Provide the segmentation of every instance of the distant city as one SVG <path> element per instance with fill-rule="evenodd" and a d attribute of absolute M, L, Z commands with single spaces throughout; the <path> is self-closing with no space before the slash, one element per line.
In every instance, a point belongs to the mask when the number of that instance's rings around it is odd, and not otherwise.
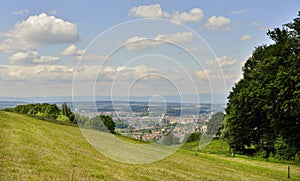
<path fill-rule="evenodd" d="M 97 116 L 95 115 L 103 114 L 111 116 L 116 124 L 116 131 L 122 135 L 131 137 L 145 141 L 156 142 L 161 141 L 162 138 L 170 134 L 175 137 L 181 142 L 193 132 L 205 132 L 207 127 L 206 127 L 211 115 L 217 112 L 224 112 L 224 107 L 220 104 L 200 104 L 202 105 L 191 103 L 177 103 L 171 102 L 167 103 L 157 102 L 150 102 L 152 103 L 133 101 L 129 102 L 123 101 L 101 101 L 94 103 L 82 102 L 73 104 L 75 113 L 91 118 Z"/>
<path fill-rule="evenodd" d="M 91 118 L 101 114 L 112 116 L 113 119 L 116 124 L 116 132 L 120 133 L 120 134 L 145 141 L 156 142 L 161 140 L 165 136 L 171 133 L 181 141 L 192 132 L 206 132 L 206 124 L 209 120 L 212 114 L 218 112 L 224 112 L 225 107 L 224 103 L 215 104 L 205 103 L 201 104 L 191 103 L 167 102 L 168 103 L 160 102 L 130 101 L 101 101 L 91 102 L 83 101 L 71 102 L 69 97 L 66 100 L 67 103 L 77 115 L 83 116 Z M 37 101 L 38 98 L 30 98 L 24 99 L 18 98 L 12 99 L 6 98 L 6 102 L 0 99 L 0 109 L 14 107 L 17 105 L 40 102 L 49 102 L 57 104 L 59 108 L 64 101 L 61 101 L 62 97 L 52 97 L 47 100 L 46 98 L 40 99 L 44 101 Z"/>

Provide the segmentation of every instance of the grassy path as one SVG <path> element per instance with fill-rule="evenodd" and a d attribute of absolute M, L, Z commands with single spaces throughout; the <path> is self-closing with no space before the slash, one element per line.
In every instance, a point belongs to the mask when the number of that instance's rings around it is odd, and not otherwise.
<path fill-rule="evenodd" d="M 150 164 L 136 165 L 117 162 L 105 157 L 94 149 L 85 139 L 80 132 L 79 128 L 65 125 L 61 125 L 36 119 L 29 116 L 3 112 L 0 111 L 0 180 L 300 180 L 300 167 L 291 165 L 292 174 L 291 179 L 287 179 L 287 165 L 283 164 L 249 160 L 238 158 L 233 158 L 210 154 L 202 153 L 195 153 L 191 151 L 180 149 L 174 154 L 160 161 Z"/>

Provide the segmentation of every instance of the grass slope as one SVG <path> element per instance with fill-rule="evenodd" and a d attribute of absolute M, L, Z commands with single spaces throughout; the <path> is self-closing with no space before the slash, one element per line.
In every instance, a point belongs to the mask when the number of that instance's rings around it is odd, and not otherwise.
<path fill-rule="evenodd" d="M 150 164 L 136 165 L 117 162 L 105 157 L 94 149 L 85 139 L 77 127 L 58 124 L 44 121 L 24 115 L 4 112 L 0 112 L 0 180 L 300 180 L 300 167 L 291 165 L 291 179 L 287 179 L 287 164 L 270 163 L 259 161 L 254 161 L 238 158 L 233 158 L 205 153 L 195 153 L 186 149 L 181 149 L 169 157 L 157 162 Z"/>

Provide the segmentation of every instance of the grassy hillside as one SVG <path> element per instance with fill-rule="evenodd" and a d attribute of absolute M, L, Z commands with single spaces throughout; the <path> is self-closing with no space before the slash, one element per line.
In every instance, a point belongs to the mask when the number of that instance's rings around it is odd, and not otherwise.
<path fill-rule="evenodd" d="M 259 161 L 252 161 L 244 159 L 228 157 L 206 153 L 195 153 L 186 149 L 181 149 L 169 157 L 157 162 L 150 164 L 136 165 L 117 162 L 105 157 L 88 144 L 77 127 L 58 124 L 41 120 L 24 115 L 4 112 L 0 112 L 0 180 L 87 180 L 300 180 L 300 167 L 291 165 L 291 179 L 287 179 L 287 164 L 270 163 Z"/>

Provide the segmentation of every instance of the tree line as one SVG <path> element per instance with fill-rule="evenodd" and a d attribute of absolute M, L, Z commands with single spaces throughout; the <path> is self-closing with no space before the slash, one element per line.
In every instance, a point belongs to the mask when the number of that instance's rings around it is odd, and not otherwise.
<path fill-rule="evenodd" d="M 111 133 L 115 133 L 115 131 L 116 123 L 113 121 L 111 116 L 105 115 L 98 115 L 92 118 L 90 118 L 76 114 L 75 114 L 71 111 L 70 107 L 67 106 L 67 103 L 63 103 L 60 109 L 56 104 L 42 103 L 41 105 L 39 102 L 35 104 L 17 105 L 16 107 L 12 108 L 8 108 L 2 109 L 5 111 L 18 113 L 22 114 L 26 114 L 48 118 L 54 119 L 60 121 L 69 122 L 74 124 L 78 124 L 81 128 L 82 127 L 89 129 L 94 129 L 102 131 L 108 131 Z"/>
<path fill-rule="evenodd" d="M 38 103 L 34 104 L 18 105 L 16 107 L 12 108 L 7 108 L 3 110 L 5 111 L 14 112 L 23 114 L 27 114 L 31 115 L 38 116 L 55 119 L 56 120 L 74 123 L 76 123 L 75 116 L 75 114 L 71 111 L 70 107 L 68 107 L 66 103 L 63 103 L 61 109 L 55 104 L 43 103 Z"/>

